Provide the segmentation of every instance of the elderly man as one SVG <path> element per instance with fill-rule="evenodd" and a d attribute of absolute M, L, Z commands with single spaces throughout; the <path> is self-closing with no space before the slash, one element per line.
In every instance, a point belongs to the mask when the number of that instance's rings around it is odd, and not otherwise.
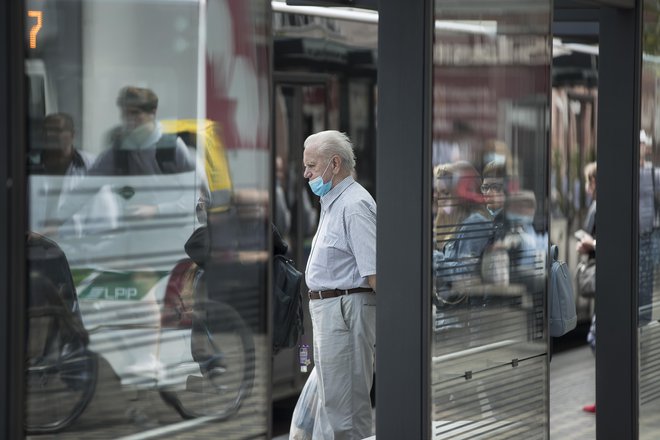
<path fill-rule="evenodd" d="M 370 393 L 372 382 L 375 348 L 376 280 L 376 205 L 371 195 L 351 177 L 355 166 L 353 147 L 347 135 L 331 130 L 310 135 L 304 143 L 304 177 L 308 179 L 311 189 L 321 200 L 321 216 L 305 272 L 310 301 L 310 313 L 312 318 L 315 367 L 306 384 L 298 403 L 292 424 L 291 438 L 336 439 L 362 439 L 371 436 L 372 420 Z M 303 428 L 295 415 L 311 410 Z"/>

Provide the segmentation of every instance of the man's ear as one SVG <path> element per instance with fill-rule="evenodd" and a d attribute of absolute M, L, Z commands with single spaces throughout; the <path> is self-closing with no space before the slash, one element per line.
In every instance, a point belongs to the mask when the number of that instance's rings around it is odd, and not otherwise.
<path fill-rule="evenodd" d="M 333 174 L 338 174 L 340 171 L 341 170 L 342 160 L 340 156 L 337 155 L 332 158 L 333 166 Z M 336 167 L 336 172 L 335 169 L 335 165 Z"/>

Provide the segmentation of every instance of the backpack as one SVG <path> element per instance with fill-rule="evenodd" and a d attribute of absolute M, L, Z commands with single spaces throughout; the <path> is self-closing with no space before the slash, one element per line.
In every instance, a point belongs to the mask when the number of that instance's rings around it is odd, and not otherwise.
<path fill-rule="evenodd" d="M 577 319 L 575 302 L 571 277 L 569 273 L 567 264 L 565 262 L 558 260 L 558 248 L 555 244 L 551 246 L 552 263 L 550 275 L 550 286 L 548 294 L 549 332 L 550 336 L 555 337 L 562 336 L 575 328 L 577 323 Z"/>
<path fill-rule="evenodd" d="M 176 154 L 178 146 L 177 141 L 177 136 L 173 134 L 163 134 L 154 146 L 157 170 L 156 174 L 174 174 L 188 171 L 192 171 L 192 168 L 178 166 L 176 162 Z M 136 160 L 136 156 L 143 154 L 145 150 L 125 150 L 120 148 L 121 142 L 121 137 L 117 134 L 112 146 L 113 172 L 117 175 L 143 175 L 152 174 L 152 171 L 147 169 L 140 169 L 141 160 Z M 130 163 L 133 163 L 135 168 L 131 171 Z"/>
<path fill-rule="evenodd" d="M 303 300 L 301 291 L 303 274 L 296 269 L 294 261 L 282 255 L 274 255 L 273 260 L 273 354 L 277 353 L 280 349 L 293 347 L 297 345 L 301 336 L 304 332 L 303 323 Z"/>

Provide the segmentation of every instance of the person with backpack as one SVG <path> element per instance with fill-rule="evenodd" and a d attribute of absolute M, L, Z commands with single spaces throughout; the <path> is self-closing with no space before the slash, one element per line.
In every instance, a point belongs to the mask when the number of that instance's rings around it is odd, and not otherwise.
<path fill-rule="evenodd" d="M 195 159 L 190 153 L 184 141 L 179 137 L 173 134 L 164 134 L 160 123 L 156 120 L 159 98 L 151 89 L 127 86 L 120 90 L 116 102 L 120 111 L 121 125 L 112 129 L 107 136 L 107 150 L 102 153 L 95 162 L 90 171 L 90 175 L 133 175 L 172 174 L 195 170 Z"/>
<path fill-rule="evenodd" d="M 596 193 L 597 167 L 596 162 L 591 162 L 584 167 L 584 173 L 586 184 L 585 190 L 591 201 L 583 226 L 583 232 L 580 237 L 576 246 L 576 251 L 581 255 L 585 255 L 590 259 L 596 260 Z M 596 350 L 596 316 L 594 313 L 588 334 L 587 339 L 594 355 Z M 596 412 L 596 404 L 587 404 L 581 409 L 586 412 L 592 413 Z"/>
<path fill-rule="evenodd" d="M 329 130 L 310 135 L 304 143 L 304 177 L 309 180 L 310 189 L 321 199 L 321 214 L 305 272 L 313 330 L 313 355 L 315 364 L 296 406 L 290 432 L 291 439 L 314 439 L 355 440 L 372 436 L 372 412 L 370 394 L 373 379 L 376 337 L 375 332 L 376 300 L 376 204 L 373 197 L 351 176 L 356 164 L 352 143 L 346 135 L 337 131 Z M 295 414 L 307 414 L 299 420 Z"/>
<path fill-rule="evenodd" d="M 111 129 L 105 139 L 106 150 L 100 153 L 87 172 L 88 177 L 110 176 L 115 177 L 131 176 L 178 175 L 195 171 L 197 165 L 195 158 L 184 141 L 178 135 L 165 133 L 161 125 L 156 118 L 159 100 L 157 95 L 151 89 L 127 86 L 120 89 L 116 102 L 120 112 L 121 125 Z M 59 219 L 65 219 L 77 212 L 86 204 L 91 202 L 101 206 L 105 204 L 106 214 L 101 216 L 107 225 L 101 227 L 97 224 L 89 226 L 94 230 L 101 228 L 110 229 L 116 227 L 112 201 L 97 180 L 81 179 L 74 189 L 75 197 L 69 197 L 62 202 L 58 214 Z M 148 219 L 163 215 L 171 215 L 189 211 L 190 194 L 179 190 L 180 196 L 174 198 L 168 197 L 135 203 L 131 203 L 121 215 L 130 218 Z M 203 170 L 197 170 L 194 184 L 200 187 L 198 199 L 208 199 L 208 184 Z M 166 179 L 170 186 L 185 186 L 182 179 Z M 116 179 L 116 184 L 123 179 Z M 126 198 L 132 199 L 129 193 Z"/>

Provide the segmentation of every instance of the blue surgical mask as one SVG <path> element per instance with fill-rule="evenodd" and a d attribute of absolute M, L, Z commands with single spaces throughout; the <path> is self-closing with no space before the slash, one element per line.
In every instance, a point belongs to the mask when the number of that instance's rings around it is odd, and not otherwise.
<path fill-rule="evenodd" d="M 332 187 L 332 179 L 325 183 L 323 182 L 323 178 L 332 160 L 331 158 L 322 175 L 308 182 L 309 185 L 313 193 L 320 197 L 321 197 L 328 193 Z"/>

